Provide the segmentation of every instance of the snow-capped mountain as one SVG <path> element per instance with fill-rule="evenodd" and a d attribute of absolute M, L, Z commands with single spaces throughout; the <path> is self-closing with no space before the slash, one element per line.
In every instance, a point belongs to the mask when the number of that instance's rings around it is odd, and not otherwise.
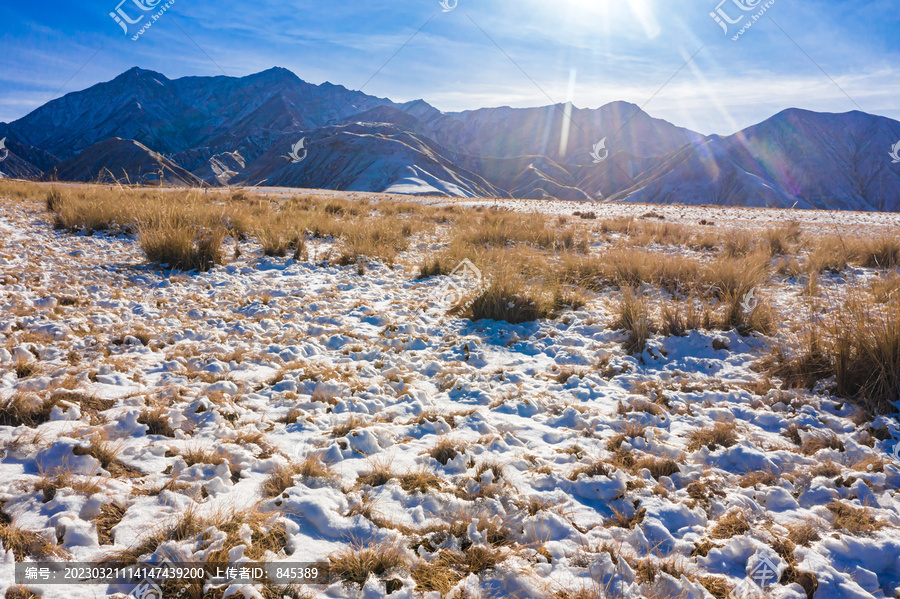
<path fill-rule="evenodd" d="M 445 114 L 421 99 L 401 104 L 328 83 L 314 85 L 279 67 L 245 77 L 189 77 L 173 80 L 155 72 L 134 68 L 112 80 L 52 101 L 11 124 L 0 123 L 0 136 L 6 135 L 11 157 L 0 164 L 0 174 L 23 178 L 55 177 L 81 180 L 93 173 L 112 172 L 123 181 L 147 181 L 145 165 L 162 163 L 145 152 L 158 152 L 166 161 L 170 179 L 212 185 L 254 184 L 420 194 L 609 201 L 889 210 L 900 210 L 900 168 L 887 154 L 900 138 L 900 122 L 863 113 L 824 114 L 792 109 L 728 137 L 702 135 L 650 116 L 634 104 L 615 102 L 593 110 L 555 105 L 533 108 L 500 107 Z M 120 159 L 102 143 L 118 138 L 135 141 L 138 145 L 111 144 L 115 148 L 127 148 L 129 157 Z M 306 155 L 302 161 L 291 160 L 287 154 L 303 138 Z M 144 159 L 134 160 L 133 151 L 144 152 Z M 186 178 L 177 169 L 193 173 Z"/>
<path fill-rule="evenodd" d="M 715 137 L 683 147 L 664 156 L 639 176 L 635 184 L 613 195 L 614 200 L 640 202 L 789 207 L 892 211 L 900 211 L 900 168 L 891 159 L 889 151 L 900 137 L 900 122 L 856 111 L 842 114 L 827 114 L 791 109 L 729 137 Z"/>

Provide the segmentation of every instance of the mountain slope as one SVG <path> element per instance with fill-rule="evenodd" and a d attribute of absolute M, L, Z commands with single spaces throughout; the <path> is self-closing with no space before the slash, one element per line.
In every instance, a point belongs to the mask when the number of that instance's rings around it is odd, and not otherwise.
<path fill-rule="evenodd" d="M 44 178 L 68 181 L 90 182 L 99 181 L 116 181 L 122 183 L 149 184 L 163 184 L 171 186 L 200 186 L 204 183 L 196 176 L 140 143 L 133 140 L 124 140 L 120 138 L 113 138 L 94 145 L 86 149 L 78 155 L 60 163 Z"/>
<path fill-rule="evenodd" d="M 612 201 L 762 206 L 865 210 L 900 210 L 900 170 L 892 164 L 887 152 L 900 136 L 900 122 L 859 112 L 827 114 L 791 109 L 729 137 L 714 137 L 666 154 L 639 176 L 635 184 L 613 195 Z"/>
<path fill-rule="evenodd" d="M 354 123 L 321 128 L 306 136 L 307 158 L 295 165 L 287 155 L 296 138 L 286 138 L 257 160 L 250 164 L 235 181 L 253 185 L 281 186 L 433 195 L 449 195 L 465 197 L 508 195 L 477 174 L 459 166 L 464 160 L 425 137 L 411 133 L 390 123 Z"/>

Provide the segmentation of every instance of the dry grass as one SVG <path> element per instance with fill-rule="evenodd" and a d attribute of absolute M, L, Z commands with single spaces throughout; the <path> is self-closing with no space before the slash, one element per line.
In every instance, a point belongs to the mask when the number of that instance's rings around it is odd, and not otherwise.
<path fill-rule="evenodd" d="M 406 474 L 399 477 L 400 483 L 402 488 L 409 493 L 415 492 L 426 493 L 431 489 L 440 489 L 443 485 L 442 479 L 423 467 L 418 470 L 411 470 Z"/>
<path fill-rule="evenodd" d="M 386 542 L 370 544 L 354 543 L 349 547 L 329 555 L 329 573 L 347 582 L 363 585 L 370 575 L 383 576 L 392 570 L 403 566 L 407 563 L 406 552 L 402 544 Z"/>
<path fill-rule="evenodd" d="M 892 300 L 897 301 L 899 296 L 897 294 L 900 289 L 900 275 L 893 273 L 888 275 L 880 276 L 872 280 L 870 284 L 870 292 L 877 303 L 885 304 Z"/>
<path fill-rule="evenodd" d="M 751 526 L 743 512 L 739 510 L 733 510 L 718 520 L 710 533 L 711 538 L 720 540 L 724 539 L 728 539 L 738 535 L 742 535 L 750 530 Z"/>
<path fill-rule="evenodd" d="M 628 529 L 632 529 L 643 522 L 647 510 L 644 508 L 636 509 L 633 514 L 629 515 L 620 511 L 614 507 L 610 506 L 613 512 L 613 516 L 605 522 L 606 527 L 616 527 Z"/>
<path fill-rule="evenodd" d="M 594 460 L 588 464 L 577 467 L 569 476 L 569 480 L 575 481 L 581 474 L 588 477 L 601 476 L 608 477 L 611 471 L 610 465 L 602 460 Z"/>
<path fill-rule="evenodd" d="M 892 404 L 900 394 L 900 303 L 892 302 L 884 306 L 877 305 L 872 298 L 856 294 L 825 318 L 811 312 L 802 334 L 788 347 L 776 347 L 772 358 L 764 365 L 770 373 L 783 379 L 786 387 L 812 387 L 820 380 L 830 377 L 835 378 L 838 395 L 851 399 L 866 412 L 886 414 L 893 412 Z"/>
<path fill-rule="evenodd" d="M 634 462 L 632 469 L 635 473 L 639 472 L 644 469 L 648 470 L 653 478 L 657 480 L 662 477 L 667 477 L 680 471 L 678 463 L 673 460 L 665 458 L 658 458 L 651 456 L 646 456 Z"/>
<path fill-rule="evenodd" d="M 448 437 L 441 437 L 437 443 L 428 453 L 432 457 L 444 466 L 451 460 L 455 459 L 458 454 L 466 449 L 466 443 L 461 441 L 452 439 Z"/>
<path fill-rule="evenodd" d="M 448 550 L 442 550 L 439 555 L 438 564 L 466 574 L 477 574 L 493 568 L 504 559 L 503 553 L 495 548 L 478 545 L 472 545 L 462 551 Z"/>
<path fill-rule="evenodd" d="M 11 523 L 0 522 L 0 541 L 5 549 L 12 552 L 16 561 L 24 561 L 28 557 L 38 560 L 47 560 L 51 558 L 63 558 L 68 556 L 67 552 L 62 548 L 50 542 L 42 535 L 36 532 L 20 528 Z"/>
<path fill-rule="evenodd" d="M 646 349 L 648 340 L 655 330 L 651 320 L 648 302 L 641 293 L 635 293 L 633 289 L 627 288 L 616 308 L 616 319 L 612 325 L 612 329 L 623 330 L 628 337 L 623 346 L 627 352 L 632 355 L 641 354 Z"/>
<path fill-rule="evenodd" d="M 820 528 L 817 522 L 813 520 L 803 520 L 787 526 L 789 533 L 789 540 L 797 545 L 808 547 L 814 542 L 820 540 Z"/>
<path fill-rule="evenodd" d="M 871 412 L 888 413 L 892 412 L 892 404 L 900 395 L 900 302 L 892 302 L 881 311 L 862 299 L 856 298 L 850 301 L 836 314 L 829 328 L 829 334 L 832 344 L 832 361 L 839 395 L 855 398 L 861 406 Z"/>
<path fill-rule="evenodd" d="M 306 232 L 341 241 L 340 264 L 357 263 L 365 257 L 393 261 L 398 252 L 406 247 L 408 237 L 424 228 L 426 219 L 413 217 L 425 208 L 405 206 L 399 202 L 381 202 L 377 208 L 365 209 L 363 202 L 334 199 L 324 203 L 297 197 L 283 201 L 272 201 L 246 195 L 203 194 L 196 191 L 153 191 L 95 186 L 89 189 L 52 189 L 44 203 L 58 228 L 73 231 L 111 231 L 128 234 L 137 233 L 148 261 L 181 270 L 205 270 L 224 262 L 223 245 L 227 237 L 235 239 L 235 257 L 240 256 L 240 242 L 252 235 L 258 239 L 265 255 L 280 257 L 292 253 L 294 259 L 300 259 L 306 253 Z"/>
<path fill-rule="evenodd" d="M 105 438 L 100 434 L 95 434 L 90 437 L 88 447 L 78 446 L 74 447 L 72 451 L 76 455 L 89 455 L 99 461 L 102 468 L 108 471 L 114 477 L 136 477 L 143 476 L 141 472 L 120 462 L 118 457 L 123 448 L 123 444 L 119 443 L 115 444 Z"/>
<path fill-rule="evenodd" d="M 335 476 L 334 472 L 325 464 L 320 454 L 310 454 L 301 462 L 297 468 L 297 474 L 310 478 L 329 478 Z"/>
<path fill-rule="evenodd" d="M 287 464 L 280 464 L 269 474 L 262 487 L 262 494 L 266 497 L 277 497 L 294 484 L 294 477 L 299 476 L 310 478 L 331 478 L 335 476 L 334 472 L 323 462 L 321 455 L 317 454 L 310 454 L 301 462 L 291 462 Z"/>
<path fill-rule="evenodd" d="M 4 599 L 40 599 L 41 595 L 22 585 L 18 585 L 16 586 L 10 586 L 4 595 Z"/>
<path fill-rule="evenodd" d="M 513 324 L 528 322 L 551 316 L 553 309 L 552 303 L 537 289 L 527 286 L 524 278 L 512 269 L 506 269 L 501 266 L 494 269 L 490 284 L 473 298 L 467 306 L 454 308 L 451 313 L 467 317 L 472 320 L 486 319 L 506 322 Z"/>
<path fill-rule="evenodd" d="M 212 448 L 199 443 L 195 443 L 187 446 L 184 450 L 179 453 L 184 460 L 187 466 L 193 466 L 197 464 L 208 464 L 217 465 L 226 461 L 224 457 L 219 456 Z"/>
<path fill-rule="evenodd" d="M 101 488 L 93 478 L 76 475 L 66 469 L 55 469 L 53 472 L 45 473 L 35 485 L 35 490 L 40 491 L 43 496 L 43 502 L 46 503 L 54 499 L 59 490 L 65 488 L 69 488 L 78 493 L 90 495 L 100 492 Z"/>
<path fill-rule="evenodd" d="M 439 560 L 430 563 L 422 560 L 416 562 L 412 568 L 410 573 L 413 579 L 416 583 L 416 590 L 423 592 L 429 592 L 434 591 L 439 593 L 444 596 L 461 580 L 462 576 Z"/>
<path fill-rule="evenodd" d="M 149 410 L 143 410 L 136 421 L 148 427 L 147 435 L 159 435 L 174 438 L 175 432 L 170 425 L 166 409 L 160 407 Z"/>
<path fill-rule="evenodd" d="M 627 249 L 611 249 L 598 256 L 581 256 L 574 254 L 562 254 L 558 268 L 561 270 L 563 280 L 593 290 L 600 290 L 607 285 L 616 285 L 622 287 L 638 287 L 644 284 L 657 285 L 672 292 L 689 290 L 695 287 L 702 271 L 701 263 L 691 258 L 643 250 Z"/>
<path fill-rule="evenodd" d="M 357 264 L 366 258 L 380 259 L 386 263 L 393 264 L 397 254 L 408 246 L 407 238 L 413 234 L 414 229 L 409 222 L 399 224 L 392 218 L 370 218 L 356 220 L 347 224 L 342 230 L 341 253 L 336 262 L 341 265 Z"/>
<path fill-rule="evenodd" d="M 545 215 L 537 214 L 519 214 L 488 212 L 476 217 L 464 218 L 457 226 L 456 241 L 475 248 L 504 248 L 514 244 L 526 244 L 541 248 L 555 250 L 585 249 L 588 243 L 580 230 L 573 227 L 559 227 L 551 225 Z"/>
<path fill-rule="evenodd" d="M 100 545 L 111 545 L 115 542 L 112 532 L 112 528 L 118 524 L 124 517 L 126 511 L 126 507 L 113 503 L 107 503 L 102 506 L 99 514 L 94 520 L 97 527 L 98 541 Z"/>
<path fill-rule="evenodd" d="M 688 447 L 688 451 L 696 451 L 702 447 L 706 447 L 712 451 L 720 446 L 728 448 L 736 444 L 738 439 L 735 433 L 736 425 L 732 423 L 718 423 L 710 427 L 695 430 L 690 433 Z"/>
<path fill-rule="evenodd" d="M 805 439 L 801 444 L 800 451 L 803 455 L 813 455 L 823 449 L 830 449 L 842 452 L 845 450 L 844 445 L 834 434 L 826 436 L 821 435 Z"/>
<path fill-rule="evenodd" d="M 27 426 L 33 428 L 48 421 L 53 407 L 60 401 L 58 397 L 45 400 L 34 394 L 22 393 L 16 393 L 0 404 L 0 425 L 7 426 Z"/>
<path fill-rule="evenodd" d="M 252 560 L 260 560 L 269 552 L 280 553 L 287 545 L 287 537 L 283 523 L 270 513 L 261 512 L 258 506 L 241 510 L 223 509 L 206 517 L 201 517 L 196 506 L 192 506 L 183 512 L 176 520 L 158 525 L 147 532 L 129 547 L 117 550 L 100 559 L 100 565 L 132 565 L 154 552 L 163 543 L 169 541 L 183 541 L 214 528 L 226 534 L 225 538 L 216 542 L 217 549 L 207 554 L 206 561 L 210 563 L 229 563 L 229 551 L 241 544 L 245 546 L 245 555 Z M 250 542 L 248 545 L 245 534 L 250 531 Z"/>
<path fill-rule="evenodd" d="M 294 482 L 294 476 L 299 475 L 300 464 L 293 463 L 285 465 L 279 464 L 270 473 L 263 484 L 261 490 L 264 497 L 276 497 L 280 495 L 287 489 L 293 486 Z"/>
<path fill-rule="evenodd" d="M 377 459 L 369 461 L 370 469 L 358 475 L 357 480 L 357 485 L 364 486 L 377 487 L 385 484 L 390 480 L 397 477 L 391 468 L 392 464 L 392 460 L 384 460 Z"/>
<path fill-rule="evenodd" d="M 352 431 L 368 425 L 366 421 L 352 413 L 349 418 L 344 422 L 333 427 L 331 434 L 332 437 L 336 438 L 345 437 Z"/>
<path fill-rule="evenodd" d="M 832 525 L 835 529 L 839 529 L 855 535 L 871 533 L 889 525 L 888 524 L 877 520 L 871 513 L 871 511 L 865 508 L 855 508 L 838 500 L 834 500 L 826 506 L 833 517 Z"/>

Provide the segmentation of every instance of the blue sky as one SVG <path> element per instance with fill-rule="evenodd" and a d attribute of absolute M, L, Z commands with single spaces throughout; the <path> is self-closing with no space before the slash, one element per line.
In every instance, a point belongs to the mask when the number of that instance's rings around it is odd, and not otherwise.
<path fill-rule="evenodd" d="M 895 0 L 777 0 L 735 42 L 732 38 L 769 0 L 628 0 L 459 0 L 454 10 L 443 12 L 438 0 L 370 0 L 366 2 L 289 0 L 178 0 L 135 42 L 110 17 L 120 0 L 6 2 L 0 8 L 0 56 L 4 57 L 0 81 L 0 121 L 13 121 L 55 97 L 110 79 L 133 66 L 156 70 L 171 78 L 192 75 L 245 75 L 281 65 L 314 84 L 328 81 L 398 101 L 422 98 L 444 111 L 493 106 L 534 106 L 570 100 L 578 107 L 593 108 L 618 99 L 639 104 L 650 114 L 704 133 L 730 134 L 791 106 L 834 113 L 858 109 L 900 120 L 900 7 Z M 142 13 L 133 2 L 166 4 L 166 0 L 126 0 L 121 9 L 134 20 Z M 718 8 L 727 19 L 738 21 L 726 33 L 709 14 Z"/>

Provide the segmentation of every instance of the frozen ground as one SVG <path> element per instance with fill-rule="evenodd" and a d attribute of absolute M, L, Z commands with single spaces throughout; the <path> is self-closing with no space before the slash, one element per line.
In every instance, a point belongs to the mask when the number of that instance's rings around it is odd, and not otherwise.
<path fill-rule="evenodd" d="M 286 549 L 269 561 L 320 561 L 351 544 L 401 539 L 411 562 L 434 563 L 444 551 L 483 546 L 497 555 L 495 566 L 465 576 L 456 587 L 465 596 L 552 597 L 600 587 L 622 597 L 711 597 L 700 581 L 709 575 L 738 586 L 763 558 L 807 585 L 814 574 L 816 599 L 900 597 L 900 471 L 889 436 L 857 425 L 851 405 L 823 394 L 762 388 L 752 366 L 766 350 L 766 340 L 712 332 L 653 339 L 643 356 L 628 356 L 608 322 L 613 292 L 555 320 L 522 325 L 461 320 L 444 315 L 441 277 L 415 282 L 411 273 L 433 244 L 423 240 L 392 269 L 373 263 L 366 272 L 318 264 L 329 243 L 312 241 L 309 262 L 265 258 L 248 242 L 241 258 L 205 274 L 173 276 L 148 268 L 135 241 L 125 237 L 75 236 L 53 231 L 38 206 L 0 201 L 0 398 L 56 399 L 49 420 L 34 427 L 0 426 L 0 506 L 16 527 L 39 532 L 78 561 L 91 561 L 136 544 L 144 534 L 197 505 L 201 515 L 256 506 L 285 520 Z M 264 498 L 261 485 L 276 467 L 317 452 L 338 475 L 337 479 L 296 478 L 281 496 Z M 393 597 L 421 596 L 407 568 L 358 586 L 339 582 L 309 590 L 330 597 L 385 596 L 385 578 L 401 581 Z M 671 220 L 747 218 L 764 211 L 653 207 Z M 691 434 L 733 422 L 738 441 L 728 447 L 691 447 Z M 122 588 L 28 585 L 44 597 L 102 597 Z M 835 500 L 875 517 L 871 530 L 849 530 L 836 525 Z M 97 489 L 60 488 L 50 500 L 36 487 L 43 475 L 64 471 Z M 113 473 L 82 449 L 98 434 L 120 449 Z M 125 509 L 109 544 L 99 545 L 96 518 L 110 502 Z M 166 544 L 200 562 L 216 535 L 205 534 Z M 425 490 L 404 491 L 399 476 L 424 467 L 442 482 Z M 172 435 L 150 434 L 138 416 L 152 406 L 162 409 Z M 896 226 L 896 215 L 854 214 L 848 218 L 860 226 Z M 0 549 L 0 594 L 12 583 L 14 554 Z M 386 466 L 397 476 L 378 486 L 357 483 L 373 467 Z M 807 598 L 800 582 L 771 585 L 770 597 Z M 807 544 L 784 549 L 791 530 L 805 524 L 817 532 Z M 443 464 L 428 452 L 447 439 L 460 450 Z M 504 202 L 519 209 L 539 205 L 550 211 L 585 210 L 585 205 Z M 200 449 L 228 462 L 187 464 L 185 456 Z M 827 213 L 804 213 L 805 225 L 831 227 Z M 250 588 L 233 586 L 224 595 L 262 596 Z M 875 427 L 896 436 L 896 423 L 882 418 Z M 802 452 L 798 443 L 820 439 L 821 450 Z M 451 535 L 438 526 L 462 520 L 462 529 Z M 785 289 L 779 303 L 790 308 L 794 291 Z M 599 460 L 607 468 L 579 472 Z M 240 562 L 244 549 L 237 546 L 230 557 Z M 623 213 L 648 207 L 612 206 Z M 22 363 L 34 371 L 20 377 Z"/>

